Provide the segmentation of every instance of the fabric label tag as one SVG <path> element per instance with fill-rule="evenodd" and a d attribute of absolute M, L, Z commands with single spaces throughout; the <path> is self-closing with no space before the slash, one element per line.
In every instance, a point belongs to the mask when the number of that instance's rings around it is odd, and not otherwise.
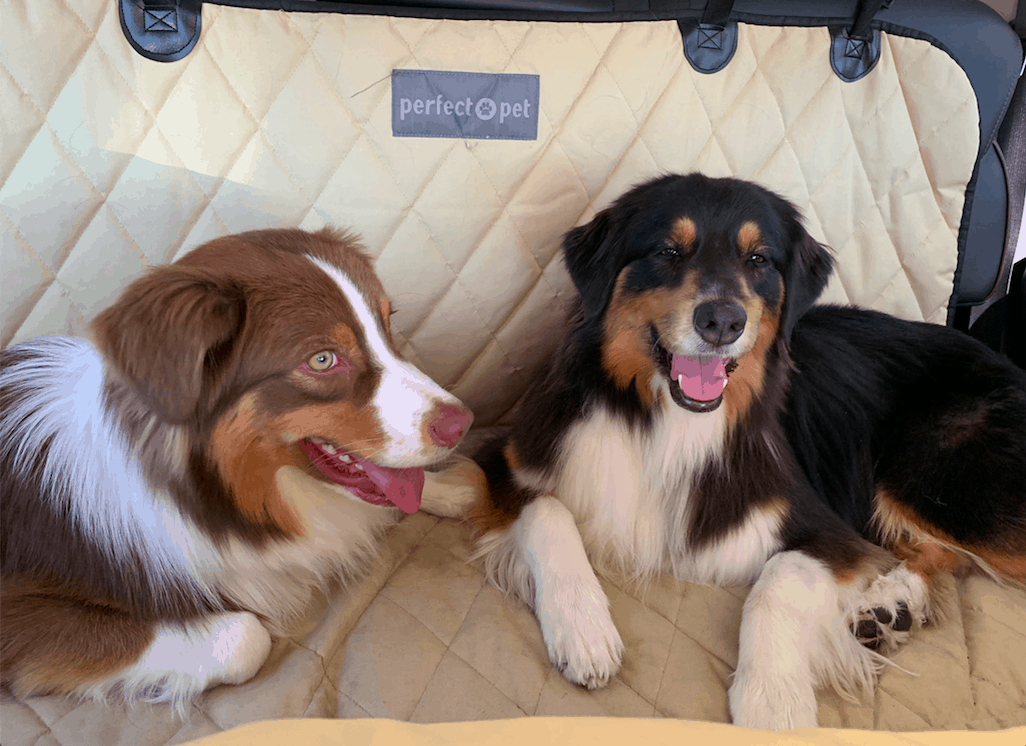
<path fill-rule="evenodd" d="M 421 137 L 530 140 L 537 140 L 540 83 L 538 75 L 473 73 L 429 70 L 392 70 L 392 130 L 395 137 Z"/>

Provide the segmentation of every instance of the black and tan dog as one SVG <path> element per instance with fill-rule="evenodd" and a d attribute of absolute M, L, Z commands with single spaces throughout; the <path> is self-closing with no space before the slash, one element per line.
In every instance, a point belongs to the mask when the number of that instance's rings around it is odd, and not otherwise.
<path fill-rule="evenodd" d="M 753 183 L 692 175 L 667 176 L 636 187 L 564 239 L 564 257 L 580 296 L 580 308 L 560 346 L 522 403 L 510 433 L 486 446 L 476 457 L 484 471 L 475 519 L 481 534 L 479 548 L 493 582 L 533 606 L 552 660 L 570 680 L 590 688 L 604 686 L 620 665 L 623 648 L 593 566 L 640 579 L 663 572 L 698 583 L 755 583 L 743 609 L 738 666 L 729 696 L 733 720 L 745 726 L 781 728 L 816 724 L 815 687 L 826 682 L 848 696 L 872 686 L 885 652 L 930 618 L 935 575 L 972 564 L 998 576 L 1026 577 L 1026 375 L 989 349 L 957 331 L 852 308 L 810 308 L 824 288 L 833 265 L 828 251 L 807 234 L 793 205 Z"/>

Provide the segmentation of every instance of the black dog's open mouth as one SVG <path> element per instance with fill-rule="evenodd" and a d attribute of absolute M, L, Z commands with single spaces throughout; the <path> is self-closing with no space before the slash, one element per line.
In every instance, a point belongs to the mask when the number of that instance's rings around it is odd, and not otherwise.
<path fill-rule="evenodd" d="M 659 343 L 658 336 L 653 328 L 652 333 L 656 354 L 656 358 L 664 374 L 668 378 L 671 397 L 678 406 L 692 411 L 701 413 L 714 411 L 722 402 L 724 390 L 729 376 L 737 366 L 737 361 L 727 357 L 689 357 L 672 353 Z"/>

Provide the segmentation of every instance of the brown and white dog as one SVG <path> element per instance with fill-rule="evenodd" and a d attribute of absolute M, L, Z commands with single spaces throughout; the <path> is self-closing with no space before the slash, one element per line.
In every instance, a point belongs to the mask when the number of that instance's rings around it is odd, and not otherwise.
<path fill-rule="evenodd" d="M 106 700 L 167 701 L 181 707 L 195 694 L 217 683 L 240 683 L 254 676 L 269 653 L 271 636 L 305 608 L 314 589 L 332 578 L 349 579 L 362 573 L 375 556 L 378 537 L 399 515 L 424 507 L 446 515 L 446 490 L 421 468 L 447 458 L 472 423 L 469 409 L 400 357 L 391 339 L 389 302 L 369 260 L 351 235 L 331 231 L 267 230 L 219 238 L 138 279 L 92 325 L 93 344 L 73 338 L 38 338 L 0 352 L 0 532 L 0 669 L 3 681 L 15 694 L 70 693 Z"/>
<path fill-rule="evenodd" d="M 592 564 L 638 580 L 663 572 L 701 584 L 755 584 L 743 609 L 738 666 L 728 695 L 734 723 L 752 727 L 785 728 L 817 724 L 815 687 L 829 683 L 848 696 L 871 685 L 886 651 L 935 613 L 934 577 L 971 563 L 999 576 L 1026 580 L 1026 374 L 980 343 L 954 330 L 853 308 L 810 308 L 823 290 L 833 265 L 829 253 L 806 232 L 793 205 L 755 184 L 694 174 L 665 176 L 634 188 L 564 239 L 564 257 L 581 302 L 560 346 L 519 406 L 511 430 L 475 455 L 485 474 L 478 477 L 480 552 L 492 581 L 534 607 L 551 660 L 569 680 L 591 688 L 603 686 L 619 668 L 624 649 Z"/>

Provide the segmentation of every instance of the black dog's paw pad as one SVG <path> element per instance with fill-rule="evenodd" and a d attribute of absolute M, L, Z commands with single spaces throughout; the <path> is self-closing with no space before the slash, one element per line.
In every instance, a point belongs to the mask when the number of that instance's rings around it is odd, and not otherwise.
<path fill-rule="evenodd" d="M 887 574 L 877 577 L 862 593 L 852 617 L 848 619 L 853 634 L 861 644 L 874 650 L 890 652 L 907 642 L 914 630 L 926 623 L 929 604 L 929 590 L 922 578 L 902 565 Z"/>
<path fill-rule="evenodd" d="M 892 626 L 894 630 L 902 632 L 908 631 L 912 625 L 912 617 L 906 603 L 902 601 L 897 601 L 897 613 Z"/>
<path fill-rule="evenodd" d="M 866 619 L 860 621 L 854 631 L 856 636 L 861 639 L 874 639 L 878 637 L 880 633 L 879 625 L 873 620 Z"/>
<path fill-rule="evenodd" d="M 850 626 L 850 630 L 860 644 L 874 651 L 896 648 L 906 639 L 914 621 L 906 602 L 897 601 L 893 610 L 883 606 L 877 606 L 861 610 L 856 618 Z"/>
<path fill-rule="evenodd" d="M 873 619 L 862 619 L 851 626 L 851 631 L 858 641 L 864 646 L 872 650 L 878 650 L 883 645 L 884 641 L 883 631 L 877 621 Z"/>

